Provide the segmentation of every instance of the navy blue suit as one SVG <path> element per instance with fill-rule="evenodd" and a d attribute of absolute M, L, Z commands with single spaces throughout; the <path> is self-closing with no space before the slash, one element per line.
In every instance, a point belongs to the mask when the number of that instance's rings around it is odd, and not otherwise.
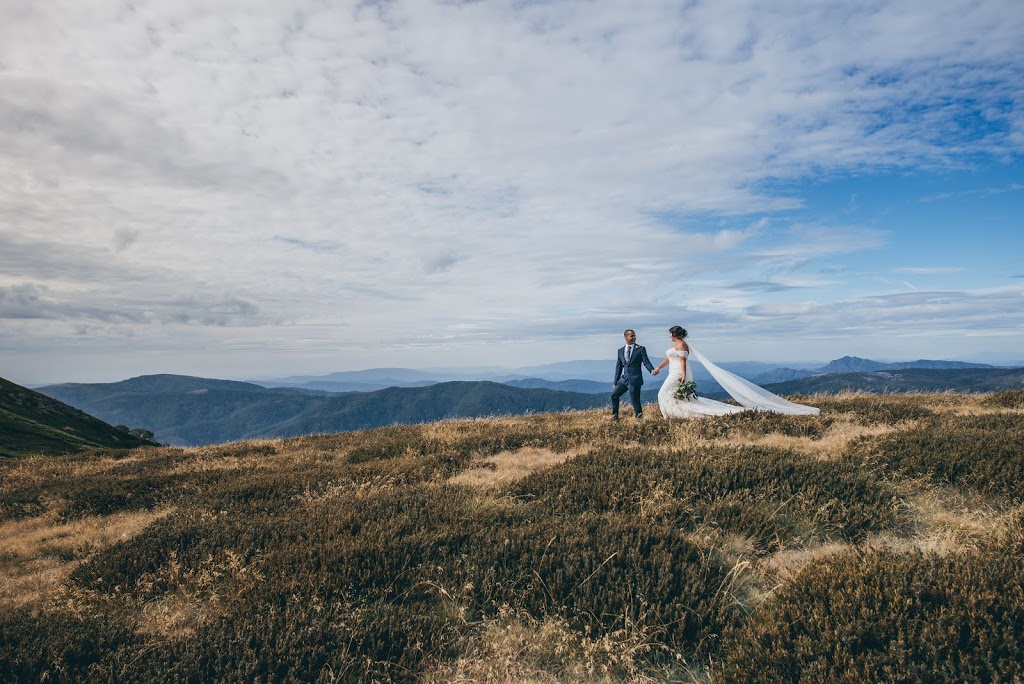
<path fill-rule="evenodd" d="M 630 395 L 631 402 L 636 416 L 642 416 L 642 407 L 640 398 L 643 381 L 643 366 L 651 373 L 654 368 L 648 357 L 646 350 L 642 345 L 634 344 L 631 356 L 627 364 L 625 354 L 626 346 L 618 350 L 615 372 L 613 383 L 615 387 L 611 395 L 612 407 L 612 416 L 618 417 L 620 397 L 628 391 Z"/>

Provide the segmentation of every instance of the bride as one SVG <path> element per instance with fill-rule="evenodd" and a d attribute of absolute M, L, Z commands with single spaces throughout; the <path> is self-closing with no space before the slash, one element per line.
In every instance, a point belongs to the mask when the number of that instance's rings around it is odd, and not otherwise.
<path fill-rule="evenodd" d="M 780 397 L 736 375 L 717 366 L 686 342 L 687 331 L 678 325 L 670 328 L 669 333 L 674 346 L 666 351 L 666 357 L 656 369 L 656 373 L 666 366 L 670 366 L 669 374 L 658 393 L 659 407 L 664 418 L 686 418 L 706 416 L 719 416 L 751 410 L 761 410 L 778 413 L 814 415 L 820 413 L 818 408 L 794 403 Z M 701 397 L 680 398 L 676 397 L 681 381 L 693 381 L 689 361 L 690 356 L 700 362 L 725 391 L 742 406 L 737 406 Z"/>

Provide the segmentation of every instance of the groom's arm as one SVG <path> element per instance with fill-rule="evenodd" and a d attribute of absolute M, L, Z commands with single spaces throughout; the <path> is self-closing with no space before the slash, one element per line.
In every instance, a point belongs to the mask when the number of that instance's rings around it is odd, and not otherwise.
<path fill-rule="evenodd" d="M 654 373 L 654 369 L 653 365 L 649 359 L 645 347 L 641 347 L 641 358 L 642 362 L 649 372 Z"/>
<path fill-rule="evenodd" d="M 623 360 L 621 355 L 617 354 L 616 364 L 614 377 L 613 382 L 613 389 L 617 384 L 620 378 L 623 370 Z"/>

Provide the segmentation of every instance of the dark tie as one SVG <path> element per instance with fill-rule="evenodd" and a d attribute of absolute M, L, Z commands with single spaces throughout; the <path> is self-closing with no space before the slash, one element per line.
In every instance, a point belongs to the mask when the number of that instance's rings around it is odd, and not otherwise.
<path fill-rule="evenodd" d="M 625 357 L 626 363 L 627 365 L 629 363 L 631 356 L 631 346 L 627 346 L 626 351 Z"/>

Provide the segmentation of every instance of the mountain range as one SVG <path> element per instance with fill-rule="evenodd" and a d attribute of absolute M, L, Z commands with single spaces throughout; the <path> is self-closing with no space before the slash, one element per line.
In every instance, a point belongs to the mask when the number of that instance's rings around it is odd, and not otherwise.
<path fill-rule="evenodd" d="M 402 369 L 376 369 L 320 376 L 285 378 L 293 384 L 269 387 L 253 383 L 172 375 L 143 376 L 113 383 L 49 385 L 39 391 L 110 423 L 127 425 L 152 431 L 157 441 L 174 445 L 198 445 L 246 439 L 294 436 L 319 432 L 336 432 L 455 418 L 468 418 L 608 407 L 609 379 L 560 379 L 564 369 L 554 364 L 527 370 L 551 373 L 548 377 L 510 377 L 506 370 L 503 383 L 489 380 L 439 380 L 435 373 Z M 1024 387 L 1024 369 L 1010 369 L 958 362 L 920 360 L 912 362 L 888 363 L 845 357 L 813 369 L 765 367 L 769 364 L 745 364 L 743 369 L 755 382 L 780 395 L 856 391 L 879 392 L 933 391 L 990 391 Z M 324 389 L 332 383 L 359 383 L 368 386 L 399 379 L 413 386 L 334 392 Z M 700 365 L 693 365 L 702 396 L 725 398 Z M 607 371 L 606 362 L 570 362 L 572 371 L 593 372 L 599 363 Z M 642 400 L 655 402 L 660 379 L 646 384 Z M 850 372 L 829 372 L 825 369 L 867 368 Z"/>
<path fill-rule="evenodd" d="M 955 369 L 992 368 L 996 367 L 989 364 L 942 360 L 920 360 L 904 362 L 882 362 L 850 356 L 846 356 L 832 361 L 825 366 L 818 369 L 819 373 L 830 373 L 860 371 L 876 371 L 914 369 Z"/>
<path fill-rule="evenodd" d="M 872 371 L 860 371 L 823 374 L 768 385 L 764 387 L 777 394 L 788 395 L 834 394 L 851 391 L 875 393 L 930 392 L 990 392 L 1024 388 L 1024 368 L 983 368 L 900 368 Z"/>
<path fill-rule="evenodd" d="M 370 392 L 329 393 L 290 387 L 267 388 L 250 383 L 171 375 L 152 375 L 111 383 L 50 385 L 39 390 L 107 421 L 151 429 L 158 441 L 174 445 L 197 445 L 256 438 L 284 437 L 323 432 L 335 432 L 450 419 L 589 409 L 607 405 L 607 396 L 559 391 L 543 388 L 521 388 L 487 381 L 438 383 L 423 387 L 392 387 Z M 645 401 L 654 399 L 654 391 L 645 393 Z"/>
<path fill-rule="evenodd" d="M 284 387 L 332 392 L 369 392 L 391 387 L 419 387 L 451 381 L 492 381 L 527 388 L 543 388 L 564 391 L 601 394 L 608 392 L 615 363 L 605 360 L 579 360 L 512 369 L 490 368 L 416 370 L 404 368 L 383 368 L 338 372 L 320 376 L 294 376 L 277 379 L 252 381 L 262 387 Z M 957 361 L 923 360 L 904 362 L 883 362 L 848 356 L 824 364 L 807 363 L 788 366 L 759 362 L 725 362 L 721 367 L 746 379 L 761 385 L 838 372 L 891 370 L 911 368 L 941 369 L 952 368 L 994 368 L 990 365 Z M 721 388 L 701 364 L 693 364 L 694 380 L 708 393 L 720 392 Z"/>
<path fill-rule="evenodd" d="M 883 362 L 849 356 L 844 356 L 818 368 L 801 368 L 777 367 L 752 377 L 740 375 L 758 384 L 771 384 L 828 374 L 851 372 L 857 371 L 864 372 L 909 369 L 949 369 L 994 368 L 993 365 L 958 361 L 930 360 L 924 359 L 906 362 Z"/>
<path fill-rule="evenodd" d="M 420 370 L 401 368 L 381 368 L 353 371 L 346 371 L 317 376 L 293 376 L 276 379 L 253 380 L 251 383 L 266 387 L 286 387 L 338 392 L 357 391 L 373 391 L 390 387 L 413 387 L 452 381 L 490 381 L 525 387 L 541 387 L 588 393 L 604 393 L 610 388 L 615 361 L 601 360 L 579 360 L 511 369 L 486 367 L 476 368 Z M 753 379 L 764 373 L 777 369 L 779 365 L 760 362 L 731 362 L 722 364 L 723 368 L 748 379 Z M 694 364 L 693 371 L 697 382 L 703 384 L 715 383 L 700 364 Z M 800 369 L 815 367 L 820 364 L 801 364 Z M 586 381 L 594 384 L 559 384 Z"/>

